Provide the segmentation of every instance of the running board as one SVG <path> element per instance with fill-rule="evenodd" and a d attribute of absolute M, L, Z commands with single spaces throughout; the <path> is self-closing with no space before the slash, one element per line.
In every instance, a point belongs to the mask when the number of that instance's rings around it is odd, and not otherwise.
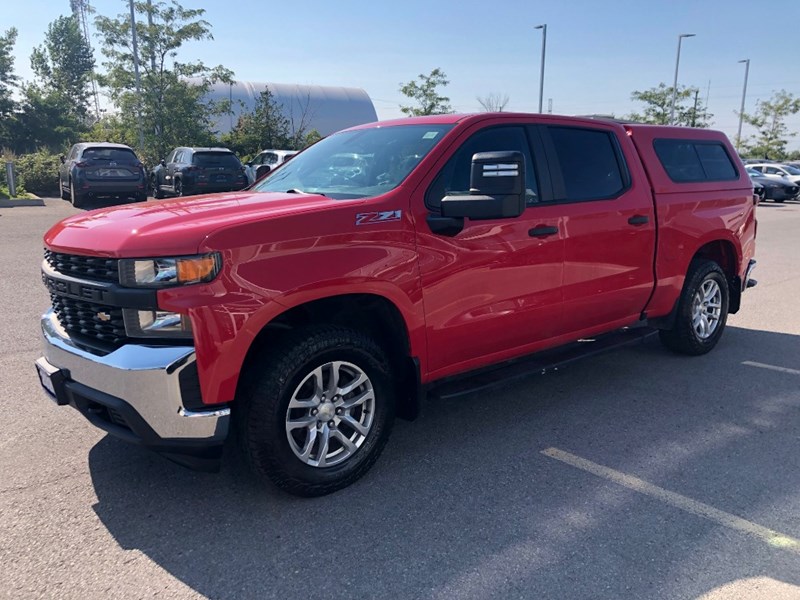
<path fill-rule="evenodd" d="M 646 327 L 634 327 L 620 330 L 594 338 L 580 340 L 562 347 L 542 352 L 474 372 L 449 378 L 433 384 L 426 394 L 430 397 L 437 397 L 443 399 L 450 399 L 486 390 L 534 375 L 542 375 L 562 368 L 576 361 L 623 347 L 646 339 L 656 334 L 658 330 Z"/>

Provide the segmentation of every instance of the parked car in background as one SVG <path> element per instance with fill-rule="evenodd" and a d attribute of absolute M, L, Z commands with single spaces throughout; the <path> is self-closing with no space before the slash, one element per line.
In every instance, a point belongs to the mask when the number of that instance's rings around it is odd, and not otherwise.
<path fill-rule="evenodd" d="M 800 169 L 788 165 L 777 163 L 761 163 L 748 165 L 748 168 L 755 170 L 761 173 L 767 178 L 779 180 L 783 178 L 790 181 L 795 184 L 800 184 Z"/>
<path fill-rule="evenodd" d="M 82 207 L 87 199 L 106 197 L 125 199 L 131 198 L 137 201 L 143 201 L 147 199 L 146 173 L 143 165 L 131 148 L 121 144 L 98 142 L 86 142 L 73 145 L 68 154 L 60 157 L 62 163 L 59 172 L 59 186 L 62 199 L 69 200 L 76 207 Z"/>
<path fill-rule="evenodd" d="M 201 148 L 179 147 L 174 150 L 153 169 L 150 178 L 150 185 L 154 198 L 160 199 L 168 195 L 177 196 L 241 190 L 248 185 L 248 179 L 244 167 L 233 152 L 225 148 Z"/>
<path fill-rule="evenodd" d="M 759 200 L 765 200 L 765 187 L 761 184 L 756 181 L 751 177 L 752 182 L 753 180 L 754 195 L 758 196 Z"/>
<path fill-rule="evenodd" d="M 246 163 L 247 174 L 249 182 L 252 183 L 265 175 L 271 170 L 288 160 L 299 152 L 292 150 L 278 150 L 271 149 L 262 151 L 251 160 Z"/>
<path fill-rule="evenodd" d="M 759 171 L 747 166 L 747 172 L 754 184 L 763 186 L 763 194 L 762 199 L 769 199 L 781 203 L 788 199 L 796 197 L 800 191 L 800 187 L 796 184 L 783 177 L 768 177 Z"/>

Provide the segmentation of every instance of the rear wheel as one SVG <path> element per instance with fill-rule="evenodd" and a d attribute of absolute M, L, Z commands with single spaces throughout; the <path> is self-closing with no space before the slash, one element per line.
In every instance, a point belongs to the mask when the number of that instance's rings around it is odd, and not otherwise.
<path fill-rule="evenodd" d="M 675 321 L 671 329 L 659 331 L 661 342 L 671 350 L 682 354 L 695 355 L 705 354 L 716 346 L 725 328 L 729 305 L 729 285 L 724 273 L 716 262 L 708 260 L 696 260 L 691 264 L 679 302 Z"/>
<path fill-rule="evenodd" d="M 137 192 L 135 198 L 136 202 L 144 202 L 146 201 L 148 196 L 146 191 L 141 191 L 143 192 Z"/>
<path fill-rule="evenodd" d="M 785 199 L 774 199 L 774 202 L 779 203 L 784 203 L 785 201 Z"/>
<path fill-rule="evenodd" d="M 70 191 L 69 189 L 65 189 L 62 182 L 59 177 L 58 185 L 59 184 L 60 195 L 62 200 L 70 200 Z"/>
<path fill-rule="evenodd" d="M 76 208 L 82 208 L 85 202 L 85 195 L 77 191 L 75 187 L 74 182 L 70 179 L 70 201 L 72 205 Z"/>
<path fill-rule="evenodd" d="M 249 379 L 236 403 L 235 415 L 241 448 L 254 471 L 290 493 L 302 496 L 319 496 L 333 492 L 351 484 L 365 474 L 376 461 L 387 441 L 393 424 L 395 405 L 391 366 L 382 348 L 369 337 L 357 331 L 342 327 L 328 326 L 295 331 L 260 356 L 254 365 L 256 372 L 244 374 Z"/>

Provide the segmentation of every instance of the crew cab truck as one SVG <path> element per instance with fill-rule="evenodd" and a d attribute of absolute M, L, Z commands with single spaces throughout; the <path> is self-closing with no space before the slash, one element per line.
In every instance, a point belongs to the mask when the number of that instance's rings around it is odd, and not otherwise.
<path fill-rule="evenodd" d="M 523 356 L 546 356 L 581 339 L 657 330 L 668 349 L 697 356 L 718 344 L 729 314 L 738 311 L 755 263 L 756 204 L 750 179 L 725 135 L 714 131 L 629 124 L 595 119 L 503 113 L 422 117 L 364 125 L 332 135 L 301 153 L 248 191 L 96 210 L 58 222 L 44 237 L 43 279 L 52 297 L 52 308 L 43 316 L 44 354 L 36 363 L 41 383 L 60 405 L 70 404 L 109 434 L 149 447 L 180 463 L 207 470 L 218 466 L 223 441 L 232 432 L 254 472 L 296 495 L 321 495 L 340 489 L 361 477 L 379 457 L 396 416 L 413 420 L 427 391 L 491 367 L 524 364 Z"/>

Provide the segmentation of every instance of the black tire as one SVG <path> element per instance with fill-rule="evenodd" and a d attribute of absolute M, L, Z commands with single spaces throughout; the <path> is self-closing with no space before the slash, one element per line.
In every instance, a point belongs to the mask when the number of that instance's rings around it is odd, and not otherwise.
<path fill-rule="evenodd" d="M 82 208 L 84 205 L 86 199 L 85 195 L 80 193 L 76 191 L 74 184 L 72 180 L 70 180 L 70 191 L 69 198 L 72 205 L 76 208 Z"/>
<path fill-rule="evenodd" d="M 165 195 L 158 184 L 158 178 L 154 174 L 151 178 L 151 186 L 152 194 L 155 199 L 163 199 Z"/>
<path fill-rule="evenodd" d="M 384 351 L 375 341 L 361 332 L 338 326 L 318 326 L 290 332 L 278 343 L 262 352 L 245 377 L 234 406 L 234 418 L 240 448 L 253 471 L 291 494 L 308 497 L 325 495 L 350 485 L 364 475 L 375 463 L 389 438 L 395 416 L 395 400 L 392 369 Z M 361 445 L 350 457 L 335 466 L 321 467 L 308 465 L 296 455 L 289 444 L 286 427 L 287 411 L 294 392 L 314 369 L 334 360 L 351 362 L 366 374 L 374 392 L 374 404 L 372 424 Z"/>
<path fill-rule="evenodd" d="M 709 260 L 696 260 L 691 263 L 679 301 L 676 317 L 672 328 L 659 330 L 659 334 L 661 341 L 666 347 L 675 352 L 688 355 L 701 355 L 707 353 L 715 347 L 724 331 L 727 319 L 729 306 L 729 285 L 725 275 L 720 266 L 716 262 Z M 714 330 L 707 338 L 703 339 L 693 327 L 693 313 L 695 296 L 703 284 L 712 279 L 718 284 L 721 295 L 721 308 L 718 321 Z"/>
<path fill-rule="evenodd" d="M 785 199 L 774 199 L 774 202 L 779 203 L 784 203 L 785 201 Z"/>
<path fill-rule="evenodd" d="M 180 197 L 184 195 L 182 183 L 181 179 L 177 178 L 174 181 L 173 185 L 174 191 L 175 196 Z"/>
<path fill-rule="evenodd" d="M 59 177 L 58 184 L 59 182 L 60 195 L 62 200 L 69 200 L 71 199 L 70 192 L 69 190 L 65 190 L 61 181 Z"/>
<path fill-rule="evenodd" d="M 144 192 L 137 192 L 135 196 L 135 201 L 138 202 L 143 202 L 147 201 L 148 196 L 146 191 L 142 191 Z"/>

